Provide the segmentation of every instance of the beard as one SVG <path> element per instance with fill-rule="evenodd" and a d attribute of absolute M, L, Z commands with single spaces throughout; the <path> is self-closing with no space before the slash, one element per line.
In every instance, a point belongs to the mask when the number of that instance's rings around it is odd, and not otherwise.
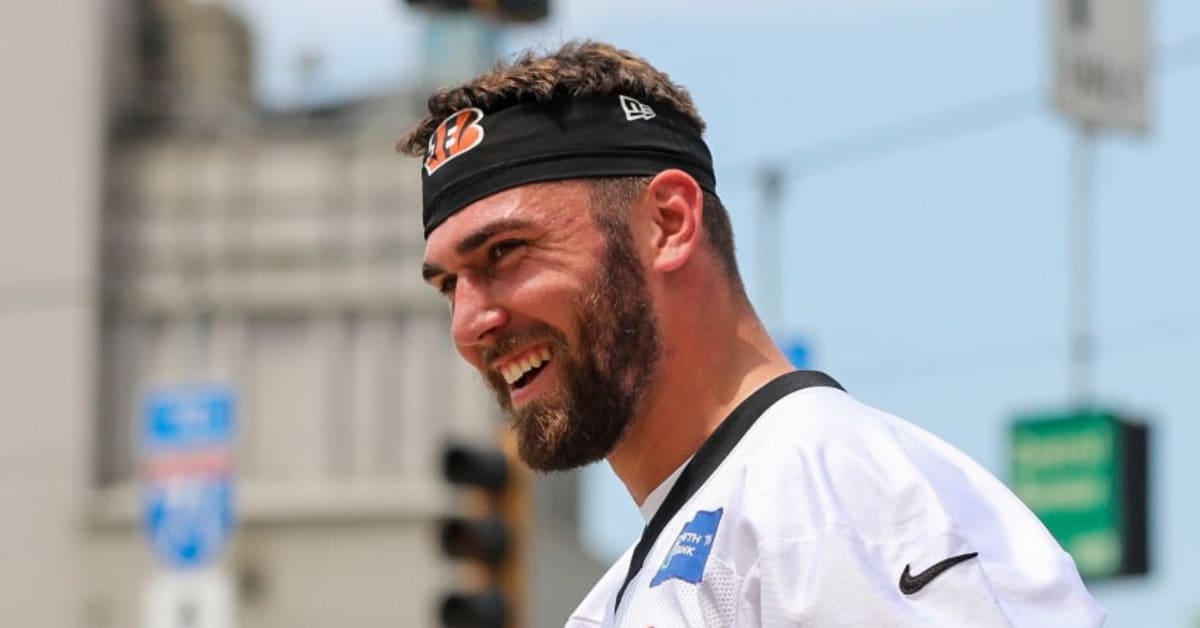
<path fill-rule="evenodd" d="M 484 376 L 510 419 L 520 457 L 532 470 L 557 471 L 572 469 L 603 459 L 614 449 L 636 417 L 638 406 L 656 371 L 661 354 L 661 342 L 642 268 L 635 252 L 628 232 L 608 235 L 605 252 L 595 281 L 574 306 L 580 345 L 572 351 L 563 332 L 542 323 L 498 342 L 493 352 L 498 355 L 535 342 L 549 342 L 552 356 L 547 366 L 559 369 L 560 384 L 520 408 L 512 408 L 508 383 L 498 374 L 488 370 Z"/>

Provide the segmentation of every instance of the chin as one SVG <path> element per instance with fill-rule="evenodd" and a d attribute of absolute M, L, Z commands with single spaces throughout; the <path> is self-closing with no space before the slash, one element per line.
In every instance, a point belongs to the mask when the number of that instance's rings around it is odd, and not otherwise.
<path fill-rule="evenodd" d="M 527 418 L 514 421 L 513 428 L 517 437 L 518 455 L 525 464 L 534 471 L 543 472 L 560 472 L 579 468 L 604 459 L 613 447 L 609 444 L 597 443 L 582 431 L 562 424 L 566 422 L 561 416 L 547 421 L 545 417 Z"/>

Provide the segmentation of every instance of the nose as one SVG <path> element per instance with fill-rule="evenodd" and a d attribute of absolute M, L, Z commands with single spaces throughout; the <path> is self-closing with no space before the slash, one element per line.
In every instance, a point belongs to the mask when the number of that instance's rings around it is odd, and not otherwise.
<path fill-rule="evenodd" d="M 507 319 L 507 313 L 494 299 L 486 283 L 465 273 L 458 277 L 454 290 L 452 321 L 452 336 L 457 346 L 463 350 L 487 343 L 490 333 L 503 326 Z"/>

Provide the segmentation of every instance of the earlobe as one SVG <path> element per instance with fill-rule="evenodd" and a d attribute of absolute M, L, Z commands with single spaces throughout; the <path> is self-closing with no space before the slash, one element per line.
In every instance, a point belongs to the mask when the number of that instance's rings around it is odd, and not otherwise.
<path fill-rule="evenodd" d="M 672 169 L 661 172 L 648 184 L 646 198 L 650 205 L 650 215 L 655 231 L 652 266 L 662 272 L 672 272 L 682 267 L 692 256 L 700 243 L 702 231 L 703 191 L 691 176 L 679 170 Z"/>

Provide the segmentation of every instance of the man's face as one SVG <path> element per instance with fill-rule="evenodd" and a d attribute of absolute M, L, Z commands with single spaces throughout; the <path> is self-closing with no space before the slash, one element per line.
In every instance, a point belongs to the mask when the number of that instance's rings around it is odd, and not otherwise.
<path fill-rule="evenodd" d="M 512 420 L 522 458 L 535 470 L 564 470 L 599 460 L 609 453 L 633 421 L 643 392 L 653 378 L 661 349 L 644 274 L 629 234 L 623 224 L 601 229 L 593 219 L 586 187 L 579 181 L 522 186 L 482 199 L 451 217 L 430 235 L 426 248 L 425 278 L 451 302 L 453 339 L 460 354 L 479 370 Z"/>

